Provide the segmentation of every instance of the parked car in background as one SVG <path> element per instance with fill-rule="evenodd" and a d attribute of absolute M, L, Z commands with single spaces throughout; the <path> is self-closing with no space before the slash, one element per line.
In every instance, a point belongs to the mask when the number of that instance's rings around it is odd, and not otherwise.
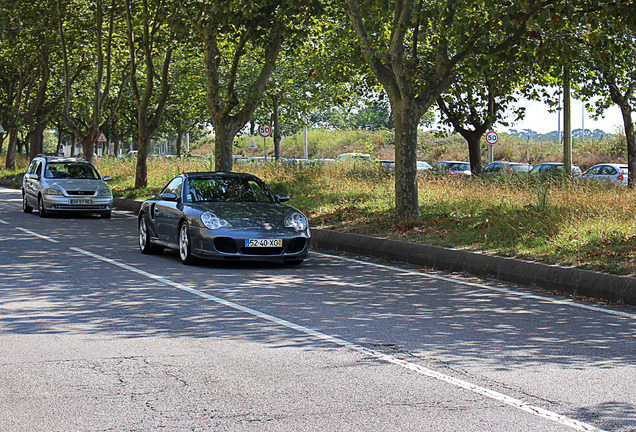
<path fill-rule="evenodd" d="M 177 250 L 183 264 L 190 264 L 195 257 L 226 260 L 273 261 L 299 265 L 308 255 L 310 236 L 307 218 L 296 208 L 281 203 L 289 200 L 289 195 L 274 195 L 263 181 L 250 174 L 213 172 L 182 173 L 170 181 L 159 194 L 143 203 L 138 216 L 138 241 L 141 252 L 145 254 L 160 253 L 166 248 Z"/>
<path fill-rule="evenodd" d="M 312 162 L 316 164 L 323 164 L 335 162 L 335 159 L 329 158 L 314 158 L 316 159 L 312 159 Z"/>
<path fill-rule="evenodd" d="M 533 166 L 528 163 L 519 162 L 499 161 L 495 161 L 483 167 L 482 174 L 485 176 L 511 175 L 516 174 L 526 174 L 532 170 Z"/>
<path fill-rule="evenodd" d="M 420 172 L 424 172 L 428 171 L 432 169 L 432 167 L 428 162 L 424 161 L 416 161 L 417 167 L 417 171 Z"/>
<path fill-rule="evenodd" d="M 395 168 L 395 161 L 393 160 L 379 160 L 379 162 L 383 167 L 387 169 L 392 170 Z"/>
<path fill-rule="evenodd" d="M 546 163 L 542 163 L 532 168 L 529 175 L 547 176 L 564 175 L 564 163 L 559 163 L 550 162 Z M 572 176 L 577 177 L 582 176 L 582 171 L 580 167 L 576 165 L 572 165 Z"/>
<path fill-rule="evenodd" d="M 339 160 L 355 160 L 372 161 L 372 157 L 370 154 L 364 153 L 358 153 L 354 152 L 352 153 L 345 153 L 338 155 L 336 159 Z"/>
<path fill-rule="evenodd" d="M 470 163 L 461 161 L 440 161 L 432 168 L 433 172 L 440 174 L 456 175 L 463 176 L 471 176 Z"/>
<path fill-rule="evenodd" d="M 416 161 L 416 168 L 418 172 L 424 172 L 429 170 L 433 167 L 428 163 L 424 161 Z M 393 160 L 379 160 L 379 164 L 380 162 L 384 167 L 384 168 L 392 170 L 395 169 L 395 161 Z"/>
<path fill-rule="evenodd" d="M 605 164 L 598 164 L 591 167 L 582 174 L 581 178 L 587 180 L 593 180 L 618 184 L 626 186 L 628 183 L 628 164 L 603 163 Z"/>
<path fill-rule="evenodd" d="M 40 217 L 44 217 L 52 213 L 96 213 L 105 218 L 110 218 L 113 204 L 113 198 L 112 191 L 105 182 L 111 180 L 110 176 L 102 177 L 91 163 L 83 158 L 65 157 L 38 155 L 31 162 L 23 177 L 22 188 L 22 205 L 24 213 L 30 213 L 37 207 Z"/>

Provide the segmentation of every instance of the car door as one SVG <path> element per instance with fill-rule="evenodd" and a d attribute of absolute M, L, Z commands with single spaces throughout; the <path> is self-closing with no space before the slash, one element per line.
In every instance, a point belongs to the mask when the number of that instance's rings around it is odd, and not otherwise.
<path fill-rule="evenodd" d="M 27 176 L 25 182 L 25 192 L 27 199 L 27 203 L 35 208 L 37 206 L 38 192 L 40 188 L 40 184 L 42 171 L 42 162 L 39 160 L 37 160 L 32 163 L 27 172 Z"/>
<path fill-rule="evenodd" d="M 602 167 L 603 166 L 595 166 L 591 168 L 585 173 L 585 178 L 590 179 L 598 180 Z"/>
<path fill-rule="evenodd" d="M 613 166 L 607 165 L 602 167 L 602 169 L 600 173 L 601 174 L 601 178 L 603 181 L 610 182 L 614 181 L 615 177 L 619 176 L 618 175 L 618 171 Z"/>
<path fill-rule="evenodd" d="M 154 213 L 155 225 L 157 230 L 157 234 L 161 240 L 171 243 L 177 243 L 178 233 L 178 225 L 182 214 L 181 210 L 182 206 L 182 189 L 183 181 L 182 177 L 175 177 L 164 189 L 161 193 L 172 193 L 176 195 L 177 200 L 165 200 L 161 199 L 156 202 L 154 209 Z"/>

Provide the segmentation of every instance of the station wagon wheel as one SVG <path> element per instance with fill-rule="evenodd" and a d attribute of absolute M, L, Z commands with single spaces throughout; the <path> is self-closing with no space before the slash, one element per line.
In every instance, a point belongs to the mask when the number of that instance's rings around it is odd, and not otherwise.
<path fill-rule="evenodd" d="M 34 208 L 30 206 L 27 201 L 26 193 L 23 193 L 22 200 L 23 213 L 32 213 L 33 209 Z"/>
<path fill-rule="evenodd" d="M 179 231 L 179 255 L 181 260 L 183 264 L 190 264 L 195 260 L 191 252 L 191 244 L 189 236 L 189 228 L 187 222 L 183 222 L 180 226 Z"/>
<path fill-rule="evenodd" d="M 138 233 L 139 247 L 142 254 L 155 254 L 163 252 L 163 247 L 158 246 L 151 243 L 150 238 L 150 234 L 146 215 L 142 215 L 139 220 L 138 229 Z"/>
<path fill-rule="evenodd" d="M 38 206 L 39 216 L 42 217 L 47 217 L 48 215 L 44 207 L 43 199 L 41 195 L 40 195 L 38 199 Z"/>

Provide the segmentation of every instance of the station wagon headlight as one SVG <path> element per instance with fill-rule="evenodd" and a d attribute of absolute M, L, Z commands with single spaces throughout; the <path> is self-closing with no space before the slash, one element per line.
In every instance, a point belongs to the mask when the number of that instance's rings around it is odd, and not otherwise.
<path fill-rule="evenodd" d="M 214 230 L 219 229 L 225 227 L 229 227 L 232 225 L 228 221 L 219 217 L 213 213 L 208 211 L 203 213 L 200 218 L 203 224 L 209 229 Z"/>
<path fill-rule="evenodd" d="M 44 189 L 43 193 L 46 195 L 63 195 L 62 191 L 59 190 L 54 188 L 46 188 L 48 189 Z"/>
<path fill-rule="evenodd" d="M 298 231 L 303 231 L 307 229 L 308 223 L 306 217 L 302 213 L 298 212 L 293 212 L 286 216 L 285 221 L 285 226 L 288 227 L 293 228 Z"/>
<path fill-rule="evenodd" d="M 105 196 L 109 197 L 112 196 L 112 191 L 109 189 L 104 189 L 99 192 L 99 196 Z"/>

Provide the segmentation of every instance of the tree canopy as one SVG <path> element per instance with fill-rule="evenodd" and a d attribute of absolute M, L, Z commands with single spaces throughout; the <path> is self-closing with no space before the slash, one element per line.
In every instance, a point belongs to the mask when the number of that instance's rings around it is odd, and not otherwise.
<path fill-rule="evenodd" d="M 473 153 L 483 131 L 494 124 L 501 109 L 532 84 L 548 85 L 562 82 L 564 64 L 577 64 L 571 79 L 576 92 L 596 100 L 597 113 L 616 103 L 622 109 L 628 140 L 630 179 L 636 178 L 636 158 L 633 140 L 635 10 L 631 1 L 601 0 L 389 0 L 260 0 L 256 1 L 128 0 L 121 2 L 102 0 L 0 0 L 0 120 L 9 136 L 5 166 L 12 167 L 18 145 L 28 141 L 31 155 L 42 150 L 42 130 L 56 125 L 85 143 L 84 152 L 91 157 L 96 133 L 103 132 L 118 142 L 129 135 L 139 148 L 136 187 L 146 186 L 145 164 L 153 135 L 159 130 L 177 137 L 205 123 L 214 128 L 216 170 L 232 170 L 232 140 L 247 124 L 275 118 L 278 134 L 295 131 L 309 120 L 328 127 L 395 128 L 396 216 L 403 223 L 419 217 L 416 160 L 418 128 L 429 111 L 439 106 L 454 129 L 464 133 Z M 480 155 L 470 155 L 478 166 Z"/>

